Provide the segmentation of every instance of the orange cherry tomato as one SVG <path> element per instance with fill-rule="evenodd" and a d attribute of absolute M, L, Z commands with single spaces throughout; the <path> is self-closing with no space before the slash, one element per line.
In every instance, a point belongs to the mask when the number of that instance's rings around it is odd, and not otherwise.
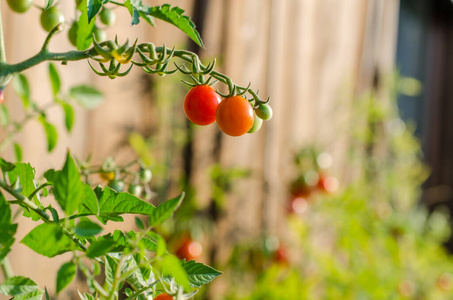
<path fill-rule="evenodd" d="M 173 297 L 165 293 L 161 294 L 158 296 L 153 299 L 155 300 L 173 300 Z"/>
<path fill-rule="evenodd" d="M 202 246 L 199 242 L 191 240 L 192 239 L 186 239 L 178 249 L 176 252 L 177 257 L 181 259 L 186 259 L 186 261 L 194 260 L 198 260 L 201 256 L 202 252 Z"/>
<path fill-rule="evenodd" d="M 240 96 L 235 96 L 227 98 L 221 101 L 217 109 L 216 116 L 216 120 L 219 127 L 224 133 L 233 136 L 240 136 L 248 132 L 252 127 L 254 123 L 254 111 L 250 103 L 244 98 Z"/>

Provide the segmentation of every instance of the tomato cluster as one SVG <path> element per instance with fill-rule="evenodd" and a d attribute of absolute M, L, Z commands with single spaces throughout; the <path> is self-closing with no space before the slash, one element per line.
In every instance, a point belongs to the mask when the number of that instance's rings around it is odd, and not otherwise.
<path fill-rule="evenodd" d="M 300 151 L 296 156 L 296 164 L 298 167 L 298 174 L 295 179 L 291 182 L 289 187 L 290 197 L 288 205 L 288 212 L 292 214 L 301 215 L 307 210 L 309 201 L 315 192 L 332 193 L 336 192 L 339 186 L 337 178 L 330 174 L 328 170 L 332 163 L 332 158 L 330 154 L 324 152 L 320 153 L 313 149 L 309 149 L 307 148 Z"/>
<path fill-rule="evenodd" d="M 186 94 L 184 102 L 184 111 L 189 120 L 195 124 L 203 126 L 217 122 L 218 127 L 226 134 L 232 136 L 240 136 L 246 133 L 253 133 L 260 129 L 263 120 L 269 120 L 272 116 L 272 110 L 269 105 L 264 103 L 258 104 L 255 109 L 247 99 L 239 95 L 227 97 L 222 100 L 218 93 L 211 86 L 205 85 L 196 85 Z"/>

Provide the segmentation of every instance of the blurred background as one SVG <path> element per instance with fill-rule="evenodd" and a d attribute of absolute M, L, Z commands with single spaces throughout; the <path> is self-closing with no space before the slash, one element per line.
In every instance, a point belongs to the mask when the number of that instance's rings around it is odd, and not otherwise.
<path fill-rule="evenodd" d="M 364 0 L 346 1 L 324 0 L 195 0 L 191 1 L 150 1 L 153 6 L 167 2 L 185 9 L 197 26 L 205 45 L 204 49 L 197 47 L 175 28 L 157 20 L 155 29 L 141 24 L 130 28 L 130 16 L 118 9 L 115 24 L 106 30 L 108 38 L 139 40 L 194 50 L 206 63 L 217 57 L 217 70 L 230 76 L 237 84 L 245 86 L 250 82 L 263 98 L 270 96 L 274 115 L 257 133 L 235 138 L 224 135 L 215 124 L 203 128 L 190 124 L 183 112 L 183 100 L 188 87 L 181 83 L 182 76 L 148 76 L 135 67 L 129 76 L 113 80 L 96 76 L 85 62 L 70 63 L 66 66 L 58 66 L 64 90 L 77 83 L 91 83 L 104 93 L 105 101 L 93 111 L 77 107 L 75 125 L 71 134 L 66 134 L 61 110 L 48 111 L 48 118 L 58 127 L 59 141 L 54 151 L 46 153 L 45 134 L 40 124 L 29 122 L 16 138 L 23 148 L 23 161 L 31 163 L 38 171 L 62 165 L 67 148 L 82 161 L 91 156 L 98 165 L 111 156 L 117 164 L 124 164 L 138 157 L 153 169 L 153 200 L 156 204 L 185 190 L 187 197 L 178 214 L 161 229 L 175 253 L 183 257 L 192 256 L 225 272 L 199 294 L 198 299 L 377 299 L 450 299 L 453 286 L 453 263 L 446 249 L 453 249 L 450 231 L 453 196 L 453 123 L 449 122 L 453 109 L 453 57 L 453 2 L 449 0 Z M 10 62 L 17 62 L 38 52 L 46 35 L 38 24 L 40 10 L 34 9 L 23 15 L 12 14 L 2 0 L 7 57 Z M 49 265 L 49 258 L 39 257 L 23 245 L 16 243 L 11 258 L 14 272 L 35 278 L 38 284 L 54 291 L 55 274 L 60 265 Z M 43 65 L 27 71 L 33 99 L 44 104 L 51 99 L 51 89 L 47 77 L 47 66 Z M 22 104 L 11 85 L 6 90 L 5 103 L 14 117 L 21 118 Z M 65 32 L 54 38 L 51 51 L 67 51 L 71 46 Z M 68 26 L 74 12 L 73 1 L 61 1 L 59 7 L 66 13 Z M 7 148 L 0 154 L 13 160 L 13 149 Z M 71 299 L 73 290 L 63 292 L 58 299 Z M 19 226 L 18 240 L 31 229 Z M 185 248 L 193 241 L 198 242 L 195 253 Z M 133 220 L 124 224 L 123 229 L 135 228 Z"/>

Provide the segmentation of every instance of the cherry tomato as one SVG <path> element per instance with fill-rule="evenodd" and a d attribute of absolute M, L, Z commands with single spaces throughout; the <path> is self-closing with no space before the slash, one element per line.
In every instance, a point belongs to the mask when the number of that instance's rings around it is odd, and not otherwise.
<path fill-rule="evenodd" d="M 273 258 L 276 263 L 283 265 L 287 265 L 289 261 L 288 259 L 288 255 L 287 250 L 284 246 L 279 246 L 275 252 Z"/>
<path fill-rule="evenodd" d="M 70 42 L 73 46 L 77 46 L 77 34 L 78 26 L 77 22 L 73 22 L 68 32 L 68 38 Z"/>
<path fill-rule="evenodd" d="M 253 133 L 258 131 L 261 127 L 262 126 L 263 120 L 256 115 L 256 112 L 254 115 L 254 122 L 252 128 L 247 132 L 249 133 Z"/>
<path fill-rule="evenodd" d="M 152 178 L 152 171 L 150 169 L 142 168 L 141 167 L 139 174 L 140 181 L 146 184 L 150 182 Z"/>
<path fill-rule="evenodd" d="M 199 259 L 201 257 L 202 251 L 202 246 L 199 242 L 191 240 L 192 239 L 186 239 L 178 249 L 176 252 L 177 257 L 181 259 L 186 259 L 186 261 L 195 260 Z"/>
<path fill-rule="evenodd" d="M 92 32 L 94 35 L 95 40 L 98 42 L 106 41 L 107 39 L 107 35 L 106 31 L 97 27 L 94 27 Z"/>
<path fill-rule="evenodd" d="M 100 19 L 101 22 L 107 26 L 112 26 L 116 19 L 116 16 L 114 12 L 110 9 L 103 8 L 100 13 L 99 15 Z"/>
<path fill-rule="evenodd" d="M 329 175 L 323 175 L 325 174 L 321 175 L 320 176 L 318 183 L 318 186 L 322 191 L 330 193 L 333 193 L 338 190 L 339 184 L 338 180 L 333 176 Z"/>
<path fill-rule="evenodd" d="M 124 182 L 121 180 L 115 179 L 108 183 L 108 186 L 114 190 L 118 192 L 122 192 L 124 189 Z"/>
<path fill-rule="evenodd" d="M 157 300 L 173 300 L 173 297 L 165 293 L 164 293 L 162 294 L 161 294 L 158 296 L 152 299 Z"/>
<path fill-rule="evenodd" d="M 296 214 L 300 216 L 301 215 L 306 211 L 308 207 L 308 203 L 306 198 L 301 196 L 292 196 L 290 199 L 289 207 L 288 208 L 288 212 L 291 214 Z"/>
<path fill-rule="evenodd" d="M 131 184 L 130 186 L 129 184 L 128 192 L 133 195 L 137 197 L 140 197 L 143 191 L 143 190 L 142 186 L 135 184 Z"/>
<path fill-rule="evenodd" d="M 48 32 L 50 32 L 53 28 L 59 24 L 64 23 L 65 19 L 63 14 L 59 9 L 54 6 L 42 11 L 40 19 L 41 24 L 42 28 Z"/>
<path fill-rule="evenodd" d="M 272 118 L 273 112 L 271 107 L 267 104 L 260 104 L 256 110 L 255 113 L 256 111 L 257 116 L 263 120 L 268 120 Z"/>
<path fill-rule="evenodd" d="M 12 11 L 19 13 L 23 13 L 27 11 L 32 5 L 33 4 L 33 0 L 7 0 L 8 5 Z"/>
<path fill-rule="evenodd" d="M 250 103 L 244 98 L 240 96 L 232 96 L 234 97 L 225 98 L 219 105 L 216 114 L 216 120 L 219 127 L 224 133 L 233 136 L 240 136 L 248 132 L 252 128 L 254 121 L 254 112 L 252 107 Z"/>
<path fill-rule="evenodd" d="M 216 93 L 215 89 L 209 86 L 205 85 L 199 85 L 190 89 L 188 93 L 186 94 L 184 102 L 184 109 L 185 113 L 189 120 L 195 124 L 204 126 L 211 124 L 216 121 L 216 111 L 218 107 L 221 100 L 220 96 Z"/>

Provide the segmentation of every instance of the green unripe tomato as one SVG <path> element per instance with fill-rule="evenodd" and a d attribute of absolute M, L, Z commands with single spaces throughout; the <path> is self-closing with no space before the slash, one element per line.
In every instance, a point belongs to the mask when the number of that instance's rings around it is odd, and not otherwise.
<path fill-rule="evenodd" d="M 262 119 L 258 117 L 256 113 L 255 112 L 254 118 L 254 122 L 252 127 L 248 132 L 248 133 L 252 133 L 256 132 L 261 128 L 263 121 Z"/>
<path fill-rule="evenodd" d="M 96 41 L 96 42 L 100 42 L 108 40 L 107 39 L 107 34 L 104 30 L 97 27 L 94 27 L 93 30 L 94 37 Z"/>
<path fill-rule="evenodd" d="M 8 5 L 12 11 L 19 13 L 23 13 L 27 11 L 32 5 L 33 4 L 33 0 L 7 0 Z"/>
<path fill-rule="evenodd" d="M 273 112 L 271 107 L 267 104 L 260 104 L 258 108 L 255 111 L 256 115 L 263 120 L 267 121 L 268 120 L 272 118 Z"/>
<path fill-rule="evenodd" d="M 128 192 L 133 195 L 137 197 L 140 197 L 143 191 L 143 189 L 141 185 L 134 184 L 130 184 L 132 185 L 129 185 Z"/>
<path fill-rule="evenodd" d="M 77 33 L 78 27 L 77 22 L 73 22 L 68 32 L 68 38 L 70 42 L 73 46 L 77 46 Z"/>
<path fill-rule="evenodd" d="M 110 9 L 103 8 L 100 13 L 99 15 L 100 19 L 101 22 L 107 26 L 109 26 L 113 25 L 116 19 L 116 16 L 114 12 Z"/>
<path fill-rule="evenodd" d="M 114 190 L 118 192 L 122 192 L 124 189 L 124 182 L 121 180 L 116 179 L 109 182 L 108 186 Z"/>
<path fill-rule="evenodd" d="M 141 168 L 139 175 L 140 181 L 146 184 L 150 182 L 152 178 L 152 173 L 150 169 Z"/>
<path fill-rule="evenodd" d="M 59 24 L 64 23 L 65 19 L 63 14 L 59 9 L 54 6 L 42 11 L 40 19 L 41 24 L 42 28 L 48 32 L 50 32 L 53 28 Z"/>

